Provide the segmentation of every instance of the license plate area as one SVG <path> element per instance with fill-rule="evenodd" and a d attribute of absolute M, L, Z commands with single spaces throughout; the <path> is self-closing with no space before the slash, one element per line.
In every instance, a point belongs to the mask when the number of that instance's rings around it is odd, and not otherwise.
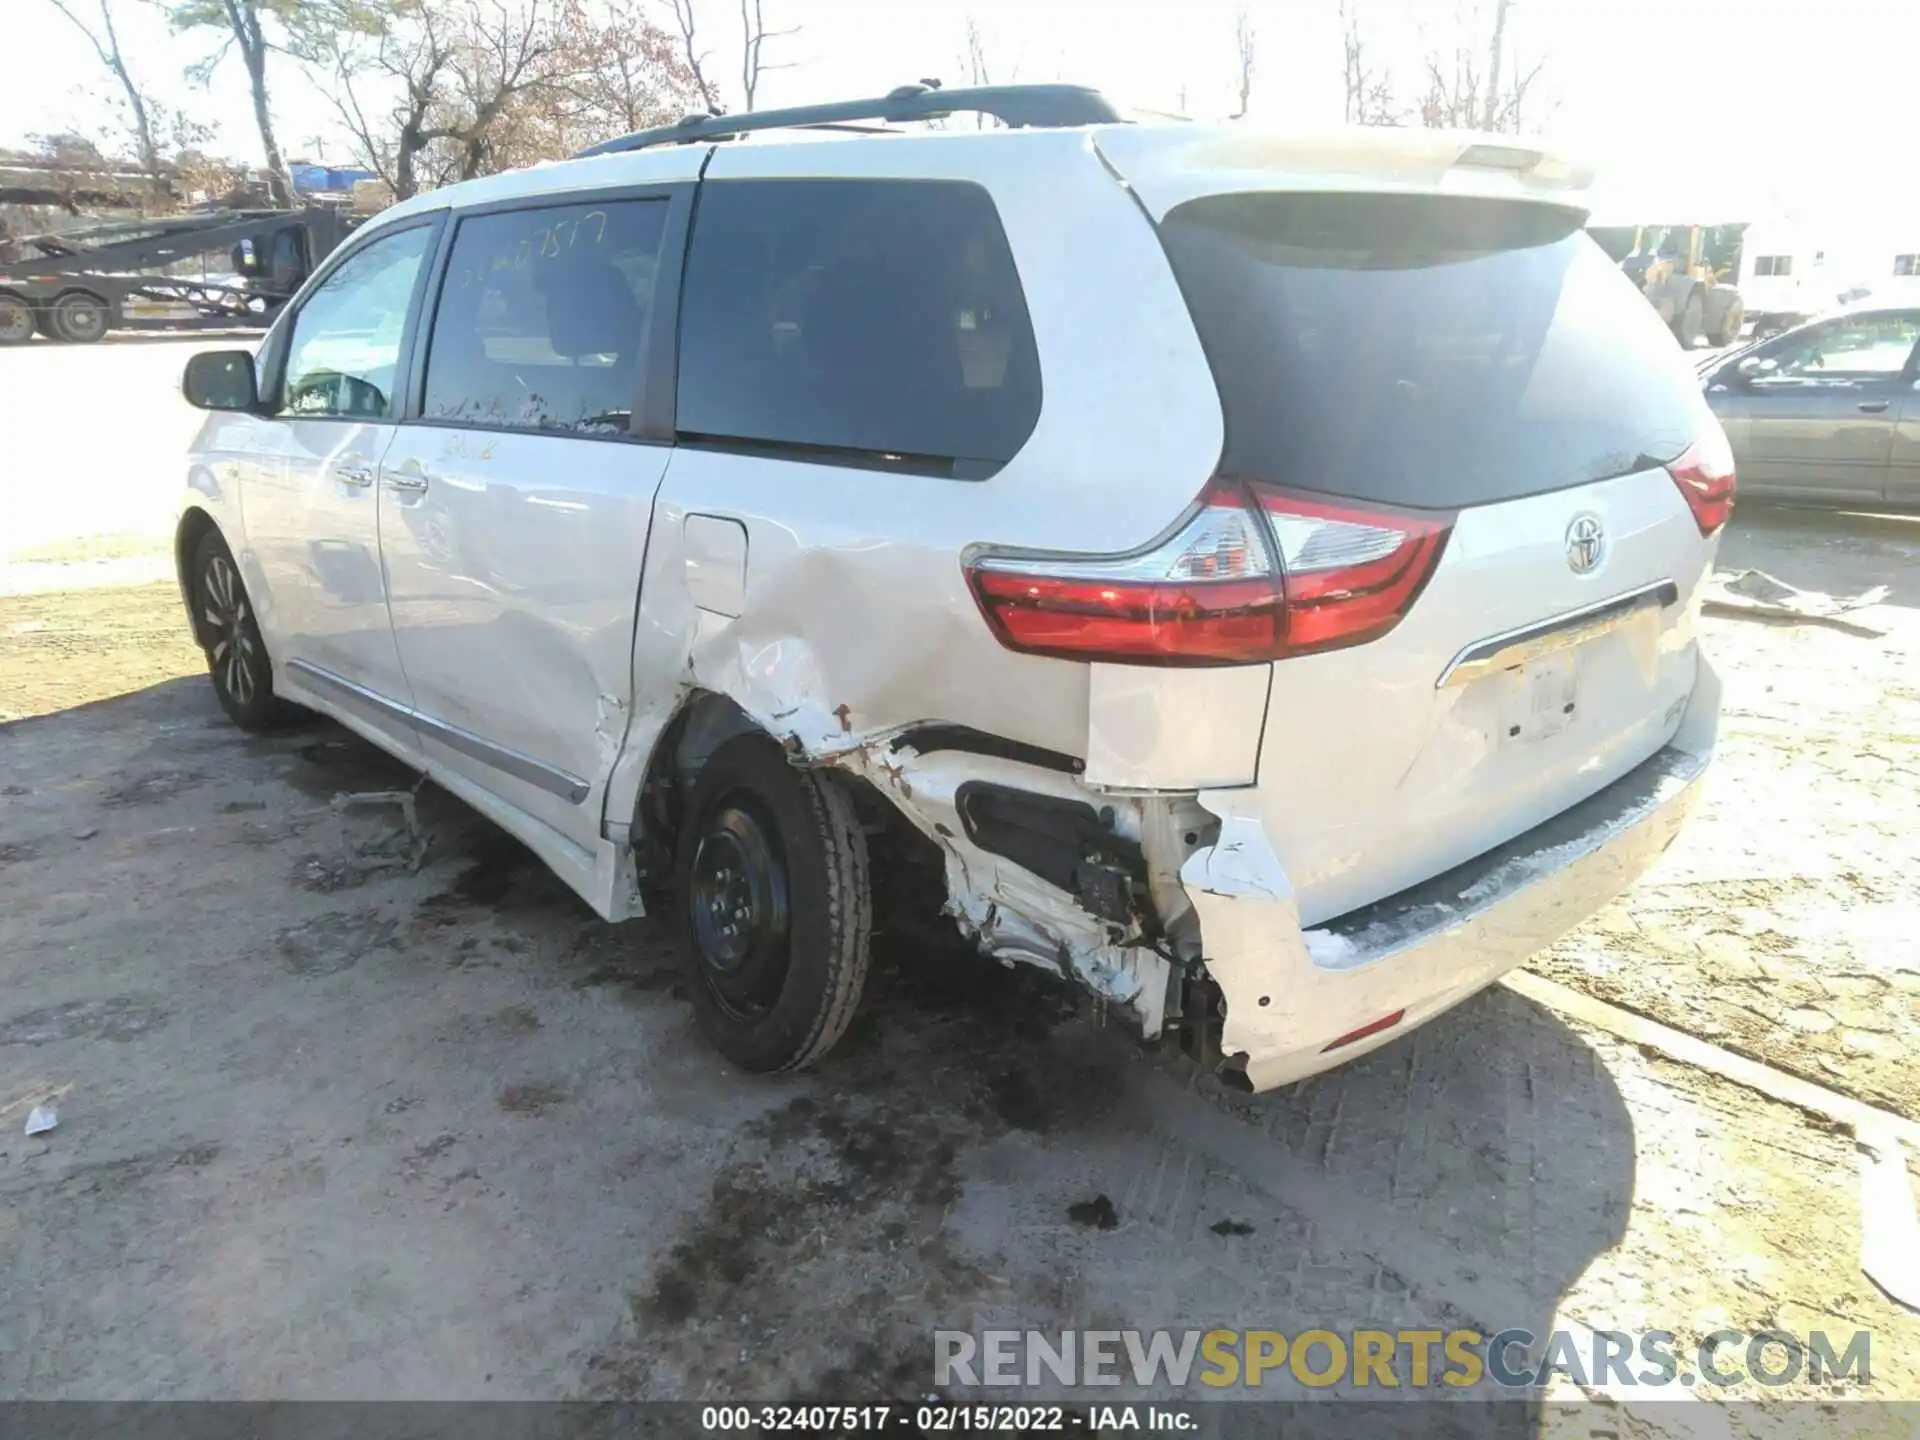
<path fill-rule="evenodd" d="M 1506 672 L 1498 711 L 1501 743 L 1506 746 L 1530 746 L 1559 735 L 1572 725 L 1578 712 L 1578 649 L 1569 649 L 1546 655 Z"/>

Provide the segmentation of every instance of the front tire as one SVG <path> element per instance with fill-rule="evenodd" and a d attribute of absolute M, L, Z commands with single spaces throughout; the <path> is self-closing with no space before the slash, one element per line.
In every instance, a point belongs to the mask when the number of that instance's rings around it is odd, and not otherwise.
<path fill-rule="evenodd" d="M 208 660 L 210 677 L 222 708 L 240 729 L 258 732 L 283 724 L 294 712 L 292 706 L 274 695 L 271 663 L 252 606 L 229 547 L 218 532 L 210 529 L 195 548 L 192 576 L 195 624 Z"/>
<path fill-rule="evenodd" d="M 729 740 L 708 758 L 689 797 L 677 847 L 675 885 L 683 965 L 697 1022 L 710 1044 L 748 1072 L 766 1073 L 802 1069 L 824 1056 L 845 1032 L 855 1013 L 868 970 L 871 910 L 867 847 L 852 797 L 837 776 L 794 768 L 775 744 L 756 734 Z"/>

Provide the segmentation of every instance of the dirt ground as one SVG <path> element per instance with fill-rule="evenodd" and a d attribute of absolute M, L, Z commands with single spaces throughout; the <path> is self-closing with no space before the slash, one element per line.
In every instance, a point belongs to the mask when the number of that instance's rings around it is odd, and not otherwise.
<path fill-rule="evenodd" d="M 169 581 L 140 586 L 89 588 L 0 597 L 0 723 L 62 711 L 75 706 L 130 693 L 204 669 L 204 659 L 190 636 L 176 586 Z"/>
<path fill-rule="evenodd" d="M 334 796 L 412 783 L 399 767 L 329 723 L 248 739 L 217 711 L 168 585 L 0 594 L 0 773 L 0 1397 L 909 1397 L 929 1388 L 932 1328 L 1201 1326 L 1672 1329 L 1685 1347 L 1717 1328 L 1872 1333 L 1872 1381 L 1772 1392 L 1801 1400 L 1920 1397 L 1920 1322 L 1862 1276 L 1855 1152 L 1848 1133 L 1587 1028 L 1499 987 L 1353 1066 L 1269 1097 L 1241 1098 L 1093 1023 L 1070 997 L 958 953 L 883 934 L 870 1001 L 846 1047 L 816 1073 L 767 1081 L 734 1074 L 697 1040 L 665 939 L 651 922 L 604 926 L 511 840 L 429 787 L 416 837 L 393 806 L 336 808 Z M 1543 974 L 1890 1109 L 1920 1118 L 1912 1061 L 1920 980 L 1917 956 L 1920 522 L 1755 512 L 1736 521 L 1721 560 L 1838 592 L 1891 583 L 1891 602 L 1853 617 L 1881 635 L 1708 618 L 1706 640 L 1728 683 L 1723 749 L 1691 828 L 1637 891 L 1534 963 Z M 1898 1410 L 1840 1405 L 1730 1415 L 1733 1434 L 1908 1433 Z M 1616 1425 L 1620 1434 L 1696 1433 L 1683 1405 Z M 25 1109 L 57 1096 L 59 1129 L 24 1139 Z"/>
<path fill-rule="evenodd" d="M 1703 805 L 1661 867 L 1605 913 L 1533 963 L 1544 974 L 1786 1070 L 1915 1119 L 1920 1114 L 1920 801 L 1920 596 L 1920 518 L 1862 517 L 1757 509 L 1730 532 L 1720 554 L 1723 569 L 1758 568 L 1799 587 L 1851 594 L 1887 583 L 1890 602 L 1847 617 L 1878 636 L 1809 625 L 1777 626 L 1708 617 L 1705 641 L 1726 685 L 1720 746 Z"/>

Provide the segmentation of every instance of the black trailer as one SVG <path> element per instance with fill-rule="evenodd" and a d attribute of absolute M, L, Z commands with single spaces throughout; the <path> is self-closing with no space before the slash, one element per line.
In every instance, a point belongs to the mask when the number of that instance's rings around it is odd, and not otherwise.
<path fill-rule="evenodd" d="M 335 248 L 360 219 L 342 207 L 312 206 L 299 210 L 225 210 L 87 225 L 59 232 L 15 239 L 0 245 L 0 344 L 25 342 L 37 331 L 51 339 L 73 343 L 92 342 L 113 329 L 147 326 L 265 326 L 328 252 Z"/>

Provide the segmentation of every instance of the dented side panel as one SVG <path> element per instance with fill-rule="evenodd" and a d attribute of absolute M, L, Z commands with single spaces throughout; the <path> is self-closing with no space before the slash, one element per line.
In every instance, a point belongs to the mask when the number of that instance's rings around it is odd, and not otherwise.
<path fill-rule="evenodd" d="M 1163 530 L 1200 492 L 1221 449 L 1219 399 L 1183 301 L 1151 227 L 1095 156 L 1084 134 L 1035 132 L 1006 148 L 906 136 L 884 146 L 745 146 L 716 152 L 707 179 L 896 176 L 977 182 L 992 196 L 1023 284 L 1041 366 L 1042 412 L 1024 448 L 988 480 L 959 480 L 688 446 L 674 451 L 657 498 L 633 651 L 635 723 L 607 796 L 608 820 L 631 816 L 654 744 L 692 690 L 723 694 L 802 758 L 838 763 L 917 723 L 952 723 L 1084 759 L 1089 743 L 1088 666 L 1010 652 L 993 637 L 965 584 L 961 557 L 974 544 L 1092 553 L 1133 548 Z M 737 522 L 747 534 L 738 614 L 713 609 L 704 518 L 688 551 L 689 516 Z"/>
<path fill-rule="evenodd" d="M 567 794 L 559 778 L 533 784 L 493 758 L 422 736 L 426 755 L 496 794 L 576 846 L 591 850 L 600 844 L 603 787 L 625 742 L 632 703 L 631 626 L 649 534 L 651 498 L 668 456 L 664 449 L 553 435 L 500 433 L 418 424 L 401 426 L 383 464 L 387 475 L 412 471 L 432 476 L 428 489 L 418 494 L 380 488 L 381 539 L 393 627 L 413 706 L 425 716 L 580 783 Z"/>

